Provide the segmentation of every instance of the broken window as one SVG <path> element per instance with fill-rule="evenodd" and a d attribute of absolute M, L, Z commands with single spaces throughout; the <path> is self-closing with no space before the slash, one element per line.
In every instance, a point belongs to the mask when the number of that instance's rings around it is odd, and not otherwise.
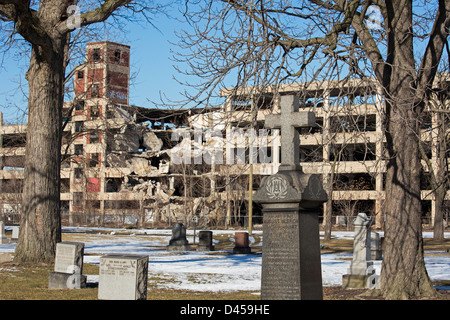
<path fill-rule="evenodd" d="M 60 186 L 61 188 L 61 193 L 65 193 L 70 192 L 70 179 L 65 179 L 61 178 L 61 182 Z"/>
<path fill-rule="evenodd" d="M 95 120 L 99 118 L 99 106 L 97 105 L 93 106 L 91 106 L 90 111 L 90 116 L 91 120 Z"/>
<path fill-rule="evenodd" d="M 83 175 L 83 169 L 81 168 L 74 168 L 74 178 L 77 179 L 81 179 Z"/>
<path fill-rule="evenodd" d="M 76 121 L 75 124 L 75 131 L 76 133 L 84 131 L 83 130 L 83 122 L 81 121 Z"/>
<path fill-rule="evenodd" d="M 123 178 L 109 178 L 106 183 L 106 192 L 118 192 L 122 189 L 121 188 L 123 182 Z"/>
<path fill-rule="evenodd" d="M 116 51 L 115 49 L 114 56 L 114 62 L 115 62 L 119 63 L 120 61 L 121 56 L 121 52 L 118 48 Z"/>
<path fill-rule="evenodd" d="M 78 100 L 80 101 L 76 101 L 75 104 L 75 109 L 76 111 L 80 111 L 84 110 L 85 105 L 85 101 L 83 100 Z"/>
<path fill-rule="evenodd" d="M 92 60 L 93 62 L 97 62 L 101 60 L 100 51 L 100 49 L 99 48 L 95 48 L 94 50 L 93 48 L 92 55 Z"/>
<path fill-rule="evenodd" d="M 2 135 L 2 139 L 0 139 L 0 146 L 5 147 L 25 147 L 26 145 L 26 135 L 24 134 L 18 133 L 15 133 L 11 134 L 6 134 Z"/>
<path fill-rule="evenodd" d="M 79 207 L 83 205 L 83 193 L 81 192 L 73 192 L 73 206 L 75 206 Z"/>
<path fill-rule="evenodd" d="M 106 118 L 109 119 L 113 119 L 114 117 L 114 106 L 112 105 L 107 105 L 106 108 Z"/>
<path fill-rule="evenodd" d="M 76 144 L 74 147 L 74 154 L 77 155 L 83 155 L 83 150 L 84 152 L 83 145 L 81 144 Z"/>
<path fill-rule="evenodd" d="M 99 153 L 91 153 L 89 159 L 88 165 L 89 163 L 89 167 L 96 167 L 100 166 L 99 157 Z"/>
<path fill-rule="evenodd" d="M 91 144 L 98 143 L 100 142 L 99 133 L 96 131 L 91 131 L 89 135 L 89 143 Z"/>
<path fill-rule="evenodd" d="M 91 92 L 91 96 L 92 98 L 96 98 L 99 97 L 100 91 L 99 84 L 95 83 L 97 84 L 92 84 Z"/>

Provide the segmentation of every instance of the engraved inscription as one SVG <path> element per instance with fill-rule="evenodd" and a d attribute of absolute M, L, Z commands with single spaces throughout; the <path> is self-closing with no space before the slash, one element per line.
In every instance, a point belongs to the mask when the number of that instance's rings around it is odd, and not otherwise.
<path fill-rule="evenodd" d="M 59 243 L 56 248 L 55 267 L 55 271 L 57 272 L 70 273 L 74 273 L 76 268 L 75 263 L 76 257 L 76 246 L 68 244 Z"/>
<path fill-rule="evenodd" d="M 107 259 L 109 260 L 105 260 L 103 265 L 102 266 L 102 274 L 104 275 L 117 276 L 129 276 L 134 277 L 136 273 L 136 261 L 121 259 Z"/>
<path fill-rule="evenodd" d="M 299 242 L 298 214 L 294 213 L 277 213 L 273 214 L 266 214 L 264 224 L 265 224 L 264 235 L 265 247 L 263 247 L 262 290 L 265 294 L 265 299 L 283 299 L 289 297 L 299 297 L 300 291 L 300 279 L 299 275 L 300 271 Z"/>

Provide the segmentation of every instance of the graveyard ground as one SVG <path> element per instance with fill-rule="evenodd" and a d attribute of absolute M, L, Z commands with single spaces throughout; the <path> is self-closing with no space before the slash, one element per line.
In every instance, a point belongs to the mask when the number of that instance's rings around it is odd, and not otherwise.
<path fill-rule="evenodd" d="M 96 284 L 88 283 L 88 288 L 79 290 L 57 289 L 48 289 L 48 277 L 54 266 L 45 264 L 29 264 L 19 265 L 11 261 L 1 262 L 0 258 L 0 300 L 96 300 L 98 292 Z M 190 290 L 161 289 L 157 283 L 168 280 L 160 278 L 156 275 L 149 274 L 147 300 L 258 300 L 259 296 L 254 291 L 233 291 L 229 292 L 215 291 L 201 291 L 197 292 Z M 338 286 L 324 286 L 324 300 L 377 300 L 381 298 L 373 295 L 374 291 L 357 289 L 345 290 Z M 327 242 L 321 241 L 323 246 L 322 253 L 352 253 L 353 239 L 337 238 Z M 434 252 L 448 252 L 450 248 L 450 238 L 442 241 L 435 241 L 428 238 L 425 242 L 425 251 Z M 98 265 L 84 262 L 83 274 L 98 275 Z M 232 244 L 229 237 L 222 237 L 216 244 L 216 249 L 229 248 Z M 63 241 L 80 241 L 80 234 L 74 233 L 63 233 Z M 450 300 L 450 290 L 438 290 L 438 296 L 433 300 Z M 450 279 L 434 282 L 438 286 L 450 286 Z M 255 246 L 255 250 L 260 250 L 259 246 Z M 4 258 L 5 253 L 0 253 Z"/>

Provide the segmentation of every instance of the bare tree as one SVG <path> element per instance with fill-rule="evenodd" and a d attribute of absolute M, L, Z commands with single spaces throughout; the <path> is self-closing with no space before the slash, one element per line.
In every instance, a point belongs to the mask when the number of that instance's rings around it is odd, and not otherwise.
<path fill-rule="evenodd" d="M 449 138 L 448 126 L 450 121 L 447 107 L 446 105 L 447 101 L 446 86 L 442 85 L 432 93 L 432 98 L 428 103 L 427 109 L 428 113 L 424 114 L 429 116 L 429 122 L 425 123 L 427 127 L 422 135 L 422 139 L 419 145 L 419 149 L 421 158 L 426 164 L 429 174 L 428 178 L 431 189 L 431 192 L 434 196 L 434 219 L 433 223 L 434 235 L 435 240 L 444 240 L 444 212 L 446 195 L 449 188 L 448 167 Z M 427 149 L 427 142 L 431 150 L 428 155 Z"/>
<path fill-rule="evenodd" d="M 226 86 L 249 87 L 263 91 L 269 87 L 288 81 L 367 77 L 374 76 L 377 81 L 386 106 L 385 129 L 387 160 L 385 216 L 385 253 L 381 277 L 381 292 L 387 298 L 396 299 L 424 295 L 436 295 L 424 264 L 421 220 L 420 189 L 421 166 L 419 154 L 419 143 L 421 116 L 424 111 L 424 102 L 429 96 L 436 73 L 447 42 L 450 19 L 450 0 L 417 3 L 401 0 L 369 1 L 316 0 L 296 2 L 255 0 L 251 1 L 224 0 L 220 1 L 186 1 L 187 8 L 185 15 L 193 30 L 192 34 L 187 32 L 180 35 L 180 49 L 177 58 L 187 65 L 186 75 L 196 75 L 198 81 L 186 82 L 198 90 L 187 97 L 201 103 L 211 102 L 219 87 Z M 419 44 L 420 51 L 414 49 L 414 44 Z"/>
<path fill-rule="evenodd" d="M 61 240 L 60 203 L 60 176 L 62 127 L 62 112 L 70 36 L 78 28 L 104 21 L 115 14 L 124 16 L 139 12 L 147 18 L 151 12 L 149 4 L 143 1 L 119 0 L 77 2 L 86 12 L 76 12 L 73 0 L 57 1 L 44 0 L 40 1 L 2 0 L 0 4 L 0 14 L 3 26 L 9 26 L 12 39 L 17 34 L 31 46 L 30 66 L 26 74 L 29 86 L 27 140 L 24 169 L 26 180 L 23 192 L 23 209 L 21 219 L 21 232 L 14 260 L 21 262 L 28 261 L 53 261 L 57 242 Z"/>

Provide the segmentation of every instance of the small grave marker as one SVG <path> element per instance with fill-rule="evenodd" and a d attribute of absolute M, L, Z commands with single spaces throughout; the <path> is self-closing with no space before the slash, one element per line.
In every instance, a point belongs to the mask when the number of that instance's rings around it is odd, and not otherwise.
<path fill-rule="evenodd" d="M 248 232 L 235 232 L 235 246 L 233 249 L 233 253 L 236 254 L 247 254 L 251 253 L 251 249 L 249 245 L 249 237 Z"/>
<path fill-rule="evenodd" d="M 213 240 L 213 235 L 212 231 L 200 231 L 199 234 L 199 243 L 197 247 L 197 251 L 214 251 Z"/>
<path fill-rule="evenodd" d="M 4 222 L 2 221 L 0 221 L 0 244 L 8 244 L 9 242 L 8 238 L 6 236 Z"/>
<path fill-rule="evenodd" d="M 177 223 L 173 226 L 172 231 L 172 236 L 167 247 L 168 250 L 173 251 L 188 251 L 192 250 L 190 246 L 186 237 L 186 227 L 181 223 Z"/>
<path fill-rule="evenodd" d="M 107 300 L 145 300 L 147 296 L 148 264 L 148 256 L 136 255 L 107 255 L 100 258 L 99 284 L 98 293 L 98 299 Z"/>
<path fill-rule="evenodd" d="M 84 243 L 76 242 L 61 242 L 57 243 L 55 261 L 54 272 L 51 272 L 49 276 L 49 283 L 48 287 L 51 289 L 78 289 L 86 287 L 86 276 L 82 275 L 84 248 Z"/>

